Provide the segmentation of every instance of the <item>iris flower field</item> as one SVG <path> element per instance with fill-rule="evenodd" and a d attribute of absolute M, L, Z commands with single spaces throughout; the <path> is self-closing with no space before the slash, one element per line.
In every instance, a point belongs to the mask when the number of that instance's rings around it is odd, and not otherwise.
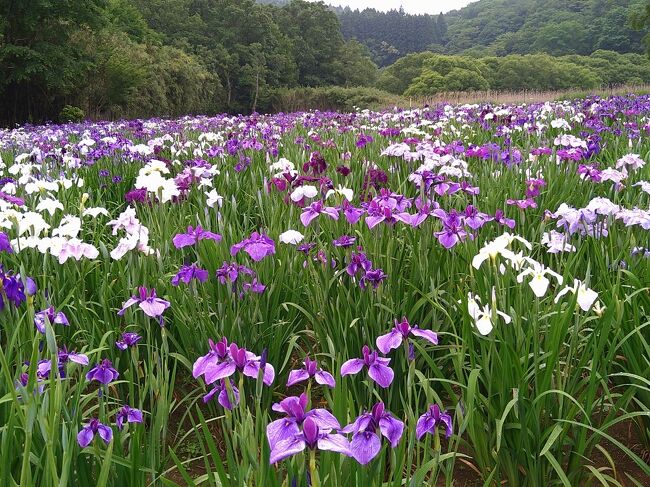
<path fill-rule="evenodd" d="M 8 486 L 338 486 L 507 485 L 511 486 L 650 485 L 650 96 L 630 95 L 518 106 L 440 105 L 420 109 L 179 118 L 18 127 L 0 132 L 0 484 Z"/>

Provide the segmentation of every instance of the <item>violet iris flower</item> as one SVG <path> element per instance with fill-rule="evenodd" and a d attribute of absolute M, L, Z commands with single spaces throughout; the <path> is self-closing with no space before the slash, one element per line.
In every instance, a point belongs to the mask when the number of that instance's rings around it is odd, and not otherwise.
<path fill-rule="evenodd" d="M 526 199 L 522 199 L 518 200 L 512 199 L 507 199 L 506 202 L 508 205 L 512 205 L 516 206 L 520 209 L 535 208 L 537 208 L 537 203 L 532 199 L 528 198 Z"/>
<path fill-rule="evenodd" d="M 408 341 L 409 335 L 422 338 L 437 346 L 438 342 L 438 337 L 436 333 L 430 330 L 426 330 L 418 328 L 417 325 L 411 327 L 406 317 L 403 317 L 401 322 L 398 322 L 395 318 L 395 326 L 390 332 L 377 338 L 376 343 L 378 349 L 384 354 L 388 354 L 391 349 L 396 349 L 401 345 L 403 341 Z"/>
<path fill-rule="evenodd" d="M 193 377 L 197 378 L 204 375 L 217 365 L 226 359 L 229 351 L 227 338 L 223 336 L 222 340 L 215 343 L 212 339 L 208 339 L 208 342 L 210 350 L 207 354 L 198 358 L 193 365 Z"/>
<path fill-rule="evenodd" d="M 317 201 L 304 208 L 302 213 L 300 219 L 304 226 L 306 227 L 316 218 L 320 215 L 324 214 L 337 221 L 339 217 L 338 209 L 333 207 L 325 207 L 322 201 Z"/>
<path fill-rule="evenodd" d="M 321 430 L 315 420 L 309 417 L 304 420 L 302 431 L 295 434 L 293 436 L 276 443 L 274 448 L 271 449 L 270 456 L 270 464 L 276 463 L 301 452 L 307 448 L 338 452 L 350 457 L 350 450 L 348 441 L 341 434 L 333 434 L 327 430 Z"/>
<path fill-rule="evenodd" d="M 342 211 L 344 216 L 349 224 L 353 225 L 357 223 L 361 217 L 365 212 L 364 210 L 356 207 L 351 204 L 345 199 L 344 199 L 340 208 Z"/>
<path fill-rule="evenodd" d="M 335 381 L 332 375 L 322 369 L 317 368 L 317 361 L 313 360 L 312 362 L 307 355 L 304 361 L 304 368 L 294 370 L 290 371 L 287 384 L 287 388 L 298 383 L 314 377 L 318 384 L 327 386 L 333 388 L 335 387 Z"/>
<path fill-rule="evenodd" d="M 514 228 L 516 224 L 515 220 L 507 218 L 504 213 L 501 209 L 497 209 L 495 212 L 494 219 L 498 224 L 502 226 L 506 226 L 512 229 Z"/>
<path fill-rule="evenodd" d="M 273 411 L 286 414 L 285 417 L 274 421 L 268 424 L 266 433 L 270 448 L 273 450 L 278 442 L 291 438 L 300 433 L 299 427 L 307 418 L 311 418 L 318 426 L 321 429 L 328 431 L 335 429 L 340 429 L 340 425 L 337 419 L 328 411 L 324 409 L 318 409 L 306 410 L 310 398 L 304 393 L 297 397 L 293 396 L 285 398 L 279 403 L 275 403 L 272 407 Z"/>
<path fill-rule="evenodd" d="M 349 263 L 346 268 L 346 271 L 350 276 L 355 277 L 357 273 L 361 270 L 364 272 L 366 272 L 372 269 L 372 263 L 363 252 L 353 252 L 351 255 L 351 259 Z"/>
<path fill-rule="evenodd" d="M 104 359 L 99 363 L 86 374 L 86 380 L 91 381 L 96 380 L 102 384 L 106 385 L 115 380 L 119 377 L 119 373 L 113 368 L 112 363 L 109 359 Z"/>
<path fill-rule="evenodd" d="M 178 272 L 171 280 L 172 286 L 178 286 L 182 282 L 188 285 L 192 279 L 195 279 L 202 283 L 207 282 L 209 274 L 207 270 L 199 268 L 195 263 L 188 265 L 184 265 L 180 268 Z"/>
<path fill-rule="evenodd" d="M 115 344 L 119 350 L 123 351 L 130 347 L 134 346 L 143 338 L 136 333 L 132 332 L 123 332 L 121 339 L 116 341 Z"/>
<path fill-rule="evenodd" d="M 441 411 L 437 403 L 429 406 L 428 410 L 418 419 L 416 426 L 416 433 L 418 441 L 427 433 L 434 434 L 437 425 L 444 426 L 447 439 L 451 436 L 453 430 L 452 425 L 453 421 L 451 416 L 445 411 Z"/>
<path fill-rule="evenodd" d="M 98 419 L 94 418 L 80 430 L 77 436 L 77 441 L 81 448 L 87 447 L 92 441 L 96 433 L 100 436 L 105 443 L 109 444 L 113 435 L 112 429 L 110 427 L 100 423 Z"/>
<path fill-rule="evenodd" d="M 447 213 L 442 210 L 435 210 L 434 214 L 442 219 L 443 225 L 443 231 L 435 232 L 434 234 L 439 241 L 445 248 L 450 249 L 466 238 L 468 234 L 464 229 L 464 224 L 463 220 L 454 209 Z"/>
<path fill-rule="evenodd" d="M 275 254 L 275 244 L 272 239 L 265 235 L 254 231 L 249 238 L 245 239 L 231 247 L 230 252 L 233 257 L 241 250 L 243 250 L 256 262 L 260 261 L 266 257 L 266 256 Z"/>
<path fill-rule="evenodd" d="M 123 422 L 132 423 L 143 423 L 143 418 L 142 411 L 131 407 L 126 405 L 118 410 L 116 417 L 116 424 L 117 428 L 121 431 L 123 427 Z"/>
<path fill-rule="evenodd" d="M 381 282 L 387 278 L 387 276 L 382 269 L 370 269 L 364 274 L 360 280 L 359 284 L 362 289 L 367 289 L 368 284 L 372 285 L 373 289 L 377 289 Z"/>
<path fill-rule="evenodd" d="M 69 322 L 66 316 L 63 312 L 56 312 L 54 307 L 50 306 L 44 310 L 37 312 L 34 317 L 34 323 L 36 328 L 41 334 L 45 334 L 45 324 L 46 318 L 50 324 L 60 324 L 65 326 L 69 326 Z"/>
<path fill-rule="evenodd" d="M 156 296 L 156 291 L 153 287 L 150 291 L 145 287 L 143 286 L 138 288 L 139 295 L 133 296 L 127 300 L 117 314 L 121 316 L 125 313 L 126 309 L 135 304 L 139 304 L 139 306 L 147 316 L 154 318 L 158 318 L 160 324 L 162 327 L 162 315 L 165 310 L 170 307 L 170 303 Z"/>
<path fill-rule="evenodd" d="M 272 384 L 275 376 L 275 372 L 272 364 L 265 364 L 262 368 L 261 358 L 243 348 L 239 348 L 236 343 L 231 343 L 224 357 L 221 353 L 226 342 L 225 340 L 214 345 L 214 354 L 208 353 L 209 357 L 205 356 L 203 361 L 198 364 L 195 363 L 194 370 L 195 378 L 199 375 L 203 375 L 207 385 L 217 380 L 226 378 L 231 376 L 238 371 L 251 378 L 257 379 L 260 369 L 263 369 L 263 383 L 268 386 Z"/>
<path fill-rule="evenodd" d="M 5 252 L 9 253 L 13 253 L 13 251 L 9 238 L 6 233 L 2 232 L 0 232 L 0 252 L 4 251 Z"/>
<path fill-rule="evenodd" d="M 381 449 L 381 439 L 377 433 L 377 429 L 389 441 L 392 448 L 397 446 L 402 436 L 404 428 L 404 423 L 396 418 L 389 412 L 385 411 L 384 403 L 379 403 L 375 404 L 370 412 L 363 413 L 352 423 L 341 430 L 344 433 L 353 433 L 350 449 L 352 455 L 360 464 L 365 465 L 378 455 Z"/>
<path fill-rule="evenodd" d="M 204 396 L 203 397 L 203 402 L 206 403 L 213 399 L 215 394 L 220 405 L 226 409 L 231 410 L 239 404 L 239 390 L 234 385 L 233 381 L 230 379 L 222 379 L 214 385 L 213 389 Z M 226 380 L 229 380 L 234 401 L 234 404 L 231 403 L 226 384 Z"/>
<path fill-rule="evenodd" d="M 204 230 L 201 226 L 194 227 L 188 226 L 186 233 L 179 233 L 174 236 L 173 241 L 174 246 L 178 249 L 197 244 L 200 240 L 209 239 L 218 242 L 222 239 L 221 235 Z"/>
<path fill-rule="evenodd" d="M 12 303 L 15 307 L 19 307 L 26 299 L 25 292 L 25 288 L 21 280 L 19 275 L 15 275 L 10 271 L 5 271 L 1 263 L 0 266 L 0 311 L 4 309 L 5 305 L 5 299 Z"/>
<path fill-rule="evenodd" d="M 345 235 L 341 235 L 340 237 L 336 239 L 332 242 L 334 246 L 339 247 L 348 247 L 353 245 L 356 241 L 356 237 Z"/>
<path fill-rule="evenodd" d="M 85 366 L 89 365 L 89 358 L 84 354 L 79 354 L 73 351 L 68 351 L 65 346 L 58 350 L 57 359 L 58 357 L 58 365 L 61 377 L 65 377 L 63 366 L 68 362 L 73 362 Z M 37 371 L 40 376 L 44 378 L 48 377 L 51 370 L 51 360 L 43 360 L 38 362 Z"/>
<path fill-rule="evenodd" d="M 343 364 L 341 368 L 341 376 L 358 374 L 364 367 L 367 367 L 369 377 L 382 387 L 386 388 L 392 383 L 394 376 L 394 372 L 388 365 L 391 359 L 383 357 L 379 357 L 376 351 L 371 352 L 368 346 L 364 345 L 362 349 L 363 358 L 350 359 Z"/>

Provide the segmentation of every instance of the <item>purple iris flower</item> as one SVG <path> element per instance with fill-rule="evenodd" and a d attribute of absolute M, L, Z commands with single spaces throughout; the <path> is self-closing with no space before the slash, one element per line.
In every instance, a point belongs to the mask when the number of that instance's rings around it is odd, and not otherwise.
<path fill-rule="evenodd" d="M 463 220 L 454 209 L 447 213 L 442 210 L 434 210 L 434 214 L 442 219 L 443 225 L 443 231 L 435 232 L 434 234 L 439 241 L 445 248 L 450 249 L 466 238 L 468 234 L 464 229 Z"/>
<path fill-rule="evenodd" d="M 441 411 L 437 404 L 429 405 L 429 409 L 418 419 L 416 426 L 416 433 L 418 441 L 427 433 L 433 434 L 437 425 L 444 425 L 447 439 L 451 436 L 453 430 L 452 425 L 452 417 L 445 411 Z"/>
<path fill-rule="evenodd" d="M 507 218 L 504 213 L 501 209 L 497 209 L 494 216 L 494 221 L 496 221 L 499 225 L 504 226 L 506 226 L 512 229 L 515 227 L 515 220 Z"/>
<path fill-rule="evenodd" d="M 245 239 L 231 247 L 230 252 L 233 257 L 241 250 L 243 250 L 256 262 L 260 261 L 266 257 L 266 256 L 275 254 L 275 244 L 273 240 L 264 234 L 253 232 L 249 238 Z"/>
<path fill-rule="evenodd" d="M 106 385 L 115 380 L 119 377 L 119 373 L 113 368 L 112 363 L 109 359 L 104 359 L 99 363 L 86 374 L 86 380 L 91 381 L 95 380 L 105 385 Z"/>
<path fill-rule="evenodd" d="M 369 377 L 382 387 L 386 388 L 392 383 L 394 376 L 394 372 L 388 365 L 391 359 L 383 357 L 379 357 L 376 351 L 371 352 L 368 346 L 364 345 L 362 349 L 363 358 L 350 359 L 343 364 L 341 368 L 341 376 L 358 374 L 364 367 L 367 367 Z"/>
<path fill-rule="evenodd" d="M 59 349 L 57 355 L 59 372 L 61 377 L 65 377 L 64 365 L 68 362 L 73 362 L 85 366 L 89 365 L 89 358 L 84 354 L 78 354 L 73 351 L 68 351 L 65 345 L 63 348 Z M 47 378 L 51 370 L 51 360 L 42 360 L 38 362 L 37 370 L 39 377 Z"/>
<path fill-rule="evenodd" d="M 192 279 L 195 279 L 202 283 L 208 280 L 209 274 L 207 270 L 199 268 L 195 263 L 188 265 L 184 265 L 180 268 L 178 272 L 171 280 L 172 285 L 177 286 L 182 282 L 188 285 Z"/>
<path fill-rule="evenodd" d="M 511 199 L 507 199 L 506 202 L 508 205 L 512 205 L 516 206 L 520 209 L 535 208 L 537 208 L 537 204 L 534 200 L 530 198 L 529 198 L 517 200 Z"/>
<path fill-rule="evenodd" d="M 314 377 L 318 384 L 327 386 L 333 388 L 335 387 L 335 381 L 332 375 L 322 369 L 317 368 L 317 361 L 311 360 L 307 356 L 304 361 L 304 368 L 292 370 L 289 374 L 287 385 L 288 388 L 298 383 Z"/>
<path fill-rule="evenodd" d="M 19 275 L 15 275 L 10 271 L 5 271 L 1 263 L 0 266 L 0 311 L 4 309 L 5 305 L 5 298 L 16 307 L 19 307 L 26 299 L 25 292 L 25 288 Z"/>
<path fill-rule="evenodd" d="M 372 136 L 365 134 L 359 134 L 358 139 L 357 137 L 356 145 L 358 148 L 362 148 L 366 145 L 374 141 L 374 139 Z"/>
<path fill-rule="evenodd" d="M 409 335 L 422 338 L 437 346 L 438 342 L 438 337 L 436 333 L 430 330 L 426 330 L 418 328 L 417 325 L 411 327 L 406 317 L 403 317 L 401 322 L 398 322 L 395 318 L 395 326 L 390 332 L 377 338 L 376 343 L 378 349 L 384 354 L 388 354 L 391 349 L 396 349 L 401 345 L 403 341 L 408 341 Z"/>
<path fill-rule="evenodd" d="M 278 463 L 286 458 L 302 452 L 307 448 L 338 452 L 350 457 L 350 449 L 349 444 L 345 437 L 339 434 L 333 434 L 327 429 L 321 430 L 317 422 L 311 417 L 307 417 L 303 423 L 303 429 L 294 435 L 275 444 L 270 453 L 270 464 Z"/>
<path fill-rule="evenodd" d="M 477 230 L 481 228 L 485 223 L 489 221 L 490 217 L 486 214 L 481 212 L 476 208 L 472 205 L 468 205 L 464 212 L 464 220 L 465 224 L 473 230 Z"/>
<path fill-rule="evenodd" d="M 121 339 L 116 341 L 115 344 L 118 349 L 122 351 L 126 350 L 127 348 L 135 346 L 142 338 L 141 336 L 136 333 L 132 332 L 123 332 Z"/>
<path fill-rule="evenodd" d="M 220 342 L 214 343 L 210 342 L 211 349 L 209 353 L 195 362 L 193 369 L 193 375 L 197 377 L 203 374 L 206 384 L 211 384 L 217 380 L 226 378 L 231 376 L 238 371 L 251 378 L 257 379 L 260 369 L 263 369 L 263 381 L 267 386 L 272 384 L 275 376 L 275 372 L 272 364 L 265 364 L 262 368 L 261 358 L 243 348 L 239 348 L 236 343 L 231 343 L 227 348 L 227 342 L 225 338 Z"/>
<path fill-rule="evenodd" d="M 320 215 L 324 214 L 337 221 L 339 217 L 338 208 L 324 206 L 323 201 L 315 201 L 310 205 L 304 208 L 300 218 L 301 221 L 305 227 L 309 225 L 312 221 Z"/>
<path fill-rule="evenodd" d="M 531 179 L 526 181 L 526 197 L 529 199 L 539 196 L 541 188 L 546 185 L 545 179 L 537 178 L 535 179 Z"/>
<path fill-rule="evenodd" d="M 370 269 L 364 274 L 360 280 L 359 284 L 362 289 L 366 289 L 370 283 L 373 289 L 377 289 L 381 282 L 387 278 L 387 276 L 382 269 Z"/>
<path fill-rule="evenodd" d="M 366 272 L 372 269 L 372 263 L 363 252 L 353 252 L 351 255 L 351 259 L 349 263 L 346 268 L 346 271 L 349 275 L 354 277 L 361 270 Z"/>
<path fill-rule="evenodd" d="M 77 436 L 77 441 L 81 448 L 85 448 L 91 443 L 96 433 L 100 436 L 105 443 L 109 444 L 113 435 L 112 429 L 110 427 L 100 423 L 98 419 L 94 418 L 80 430 Z"/>
<path fill-rule="evenodd" d="M 8 253 L 13 253 L 13 251 L 9 238 L 6 233 L 2 232 L 0 232 L 0 252 L 4 251 Z"/>
<path fill-rule="evenodd" d="M 147 316 L 158 319 L 161 326 L 163 325 L 162 315 L 166 309 L 170 307 L 170 303 L 167 301 L 157 297 L 155 289 L 153 287 L 150 291 L 145 287 L 143 286 L 138 288 L 139 295 L 133 296 L 127 300 L 117 314 L 121 316 L 125 313 L 126 309 L 135 304 L 139 304 L 139 306 Z"/>
<path fill-rule="evenodd" d="M 186 233 L 180 233 L 175 235 L 173 239 L 173 243 L 177 249 L 197 244 L 199 240 L 208 239 L 218 242 L 222 239 L 221 235 L 204 230 L 201 226 L 194 227 L 188 226 Z"/>
<path fill-rule="evenodd" d="M 373 200 L 368 206 L 367 215 L 365 221 L 369 229 L 373 228 L 377 225 L 382 222 L 389 224 L 394 224 L 397 220 L 393 212 L 393 207 L 397 204 L 385 206 Z"/>
<path fill-rule="evenodd" d="M 353 225 L 357 223 L 365 212 L 364 210 L 356 207 L 351 204 L 345 199 L 344 199 L 340 208 L 341 208 L 344 216 L 349 224 Z"/>
<path fill-rule="evenodd" d="M 234 385 L 233 381 L 230 379 L 222 379 L 216 382 L 212 390 L 203 397 L 203 402 L 206 403 L 213 399 L 215 394 L 220 405 L 226 409 L 231 410 L 239 404 L 239 390 Z M 229 380 L 234 401 L 234 404 L 231 403 L 226 384 L 226 380 Z"/>
<path fill-rule="evenodd" d="M 378 455 L 381 449 L 381 439 L 377 433 L 377 429 L 388 441 L 393 449 L 397 446 L 402 436 L 404 428 L 404 423 L 396 418 L 389 412 L 385 411 L 384 403 L 379 403 L 375 404 L 370 412 L 363 413 L 352 423 L 341 430 L 344 433 L 352 433 L 353 435 L 350 445 L 350 450 L 353 456 L 360 464 L 365 465 Z"/>
<path fill-rule="evenodd" d="M 36 328 L 41 334 L 45 334 L 45 323 L 47 319 L 50 324 L 60 324 L 65 326 L 69 326 L 69 322 L 66 316 L 63 312 L 56 312 L 54 307 L 50 306 L 44 310 L 37 312 L 34 317 L 34 323 Z"/>
<path fill-rule="evenodd" d="M 311 418 L 318 426 L 321 429 L 328 431 L 335 429 L 340 429 L 340 425 L 337 419 L 328 411 L 324 409 L 313 409 L 308 411 L 307 407 L 309 400 L 307 395 L 304 393 L 297 397 L 293 396 L 285 398 L 280 403 L 276 403 L 271 407 L 274 411 L 285 414 L 285 417 L 274 421 L 268 424 L 266 433 L 270 448 L 272 449 L 281 441 L 291 438 L 300 433 L 299 427 L 307 418 Z"/>
<path fill-rule="evenodd" d="M 332 242 L 334 246 L 339 247 L 348 247 L 353 245 L 356 241 L 356 237 L 354 237 L 346 235 L 341 235 L 340 237 L 336 239 Z"/>
<path fill-rule="evenodd" d="M 121 431 L 123 427 L 123 422 L 132 423 L 143 423 L 143 415 L 141 410 L 133 408 L 127 405 L 125 405 L 118 410 L 116 417 L 116 424 L 117 428 Z"/>

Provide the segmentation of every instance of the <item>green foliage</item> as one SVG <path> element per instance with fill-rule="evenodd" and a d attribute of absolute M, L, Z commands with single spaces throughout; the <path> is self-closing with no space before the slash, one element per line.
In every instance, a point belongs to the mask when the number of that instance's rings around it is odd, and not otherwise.
<path fill-rule="evenodd" d="M 68 105 L 64 106 L 59 115 L 59 120 L 62 122 L 80 122 L 84 119 L 85 115 L 84 111 L 81 108 L 73 106 Z"/>
<path fill-rule="evenodd" d="M 271 98 L 271 104 L 269 108 L 276 112 L 289 112 L 309 109 L 353 111 L 357 108 L 382 108 L 387 106 L 404 105 L 404 100 L 390 93 L 373 88 L 363 87 L 352 87 L 348 88 L 336 86 L 329 87 L 301 87 L 289 89 L 285 88 L 275 90 Z"/>

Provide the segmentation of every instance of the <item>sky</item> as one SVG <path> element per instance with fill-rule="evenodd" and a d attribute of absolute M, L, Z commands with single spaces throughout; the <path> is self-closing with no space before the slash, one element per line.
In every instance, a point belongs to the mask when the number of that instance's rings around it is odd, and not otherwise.
<path fill-rule="evenodd" d="M 460 8 L 475 0 L 325 0 L 325 3 L 336 6 L 339 5 L 344 6 L 348 6 L 353 9 L 373 8 L 386 11 L 392 9 L 398 9 L 401 5 L 407 13 L 420 14 L 428 13 L 431 14 L 437 14 Z"/>

